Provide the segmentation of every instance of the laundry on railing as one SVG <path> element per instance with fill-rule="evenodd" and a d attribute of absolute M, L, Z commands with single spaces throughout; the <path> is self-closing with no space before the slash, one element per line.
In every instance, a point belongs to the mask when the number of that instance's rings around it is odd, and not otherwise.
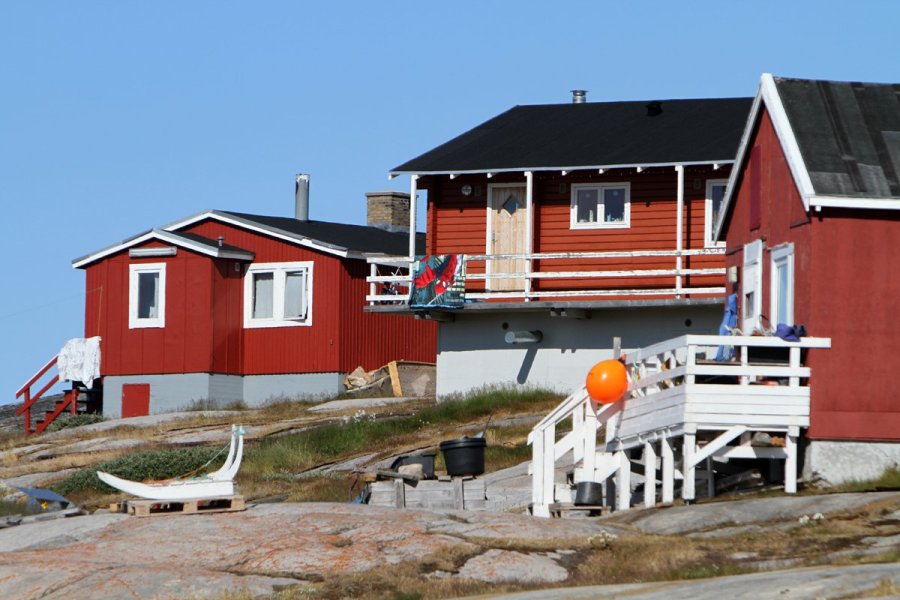
<path fill-rule="evenodd" d="M 60 381 L 80 381 L 90 390 L 94 379 L 100 378 L 100 365 L 101 357 L 99 336 L 89 338 L 77 338 L 67 341 L 59 353 L 57 360 L 57 366 Z"/>
<path fill-rule="evenodd" d="M 462 255 L 456 254 L 448 255 L 428 255 L 420 257 L 412 265 L 412 282 L 409 303 L 410 307 L 417 308 L 448 308 L 461 307 L 465 302 L 465 278 L 464 263 Z"/>

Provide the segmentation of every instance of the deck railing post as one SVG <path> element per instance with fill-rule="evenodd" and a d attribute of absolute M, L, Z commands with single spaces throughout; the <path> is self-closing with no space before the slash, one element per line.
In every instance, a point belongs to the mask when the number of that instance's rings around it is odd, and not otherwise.
<path fill-rule="evenodd" d="M 785 493 L 793 494 L 797 492 L 797 445 L 799 433 L 799 427 L 791 426 L 788 430 L 785 440 L 785 450 L 786 454 L 785 465 L 785 480 L 784 487 Z"/>
<path fill-rule="evenodd" d="M 30 389 L 27 389 L 24 393 L 24 427 L 26 435 L 30 435 L 32 433 L 31 428 L 31 417 L 30 413 L 31 399 Z"/>

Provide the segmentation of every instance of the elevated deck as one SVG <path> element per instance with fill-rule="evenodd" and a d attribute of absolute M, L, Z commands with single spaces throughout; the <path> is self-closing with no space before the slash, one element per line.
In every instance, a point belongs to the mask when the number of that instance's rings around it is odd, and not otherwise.
<path fill-rule="evenodd" d="M 631 382 L 625 398 L 614 404 L 595 406 L 582 387 L 536 425 L 528 439 L 533 448 L 533 510 L 536 515 L 549 516 L 549 505 L 567 496 L 567 490 L 557 488 L 552 475 L 557 462 L 571 451 L 574 482 L 591 481 L 602 483 L 615 476 L 615 508 L 629 508 L 632 500 L 632 471 L 643 486 L 645 506 L 674 500 L 675 482 L 680 481 L 682 498 L 693 501 L 698 468 L 704 472 L 710 496 L 715 493 L 715 462 L 748 459 L 784 460 L 784 489 L 790 493 L 796 492 L 797 442 L 801 429 L 809 426 L 809 368 L 803 364 L 808 350 L 830 348 L 830 338 L 805 338 L 797 342 L 787 342 L 775 337 L 686 335 L 627 353 L 625 360 Z M 764 432 L 778 443 L 765 446 L 754 444 L 753 433 Z M 557 426 L 571 426 L 569 432 L 557 441 Z M 598 444 L 597 434 L 601 424 L 605 424 L 605 440 Z M 714 360 L 719 349 L 732 360 Z M 658 496 L 657 481 L 662 482 Z"/>

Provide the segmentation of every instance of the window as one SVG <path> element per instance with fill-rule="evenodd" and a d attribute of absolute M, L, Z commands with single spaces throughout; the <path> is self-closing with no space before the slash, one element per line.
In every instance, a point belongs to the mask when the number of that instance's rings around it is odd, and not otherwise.
<path fill-rule="evenodd" d="M 129 328 L 163 328 L 165 324 L 165 285 L 166 263 L 145 263 L 143 264 L 130 264 L 129 269 Z"/>
<path fill-rule="evenodd" d="M 793 309 L 794 291 L 793 277 L 794 267 L 793 244 L 783 244 L 772 249 L 771 258 L 771 280 L 770 284 L 771 296 L 771 317 L 770 322 L 774 327 L 779 323 L 794 325 Z"/>
<path fill-rule="evenodd" d="M 570 224 L 573 229 L 586 228 L 628 228 L 630 224 L 630 183 L 611 183 L 599 185 L 584 185 L 576 184 L 572 185 L 571 208 Z"/>
<path fill-rule="evenodd" d="M 762 259 L 762 240 L 757 240 L 744 246 L 744 253 L 742 275 L 742 292 L 741 296 L 742 312 L 742 318 L 741 329 L 745 335 L 750 335 L 753 330 L 760 327 L 761 305 Z"/>
<path fill-rule="evenodd" d="M 707 247 L 718 246 L 723 246 L 725 242 L 714 242 L 713 237 L 720 212 L 727 184 L 727 180 L 708 180 L 706 187 L 705 214 L 705 243 Z"/>
<path fill-rule="evenodd" d="M 245 328 L 307 326 L 311 325 L 312 283 L 312 262 L 292 262 L 290 263 L 263 263 L 250 266 L 245 277 L 245 313 L 244 324 Z"/>

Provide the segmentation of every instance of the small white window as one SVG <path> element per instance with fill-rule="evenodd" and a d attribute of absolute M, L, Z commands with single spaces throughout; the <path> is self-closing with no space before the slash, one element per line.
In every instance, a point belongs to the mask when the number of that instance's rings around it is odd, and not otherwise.
<path fill-rule="evenodd" d="M 245 315 L 244 324 L 245 328 L 311 326 L 312 282 L 313 262 L 292 262 L 290 263 L 264 263 L 251 265 L 245 277 L 244 296 Z"/>
<path fill-rule="evenodd" d="M 161 328 L 165 327 L 166 269 L 166 263 L 145 263 L 141 264 L 130 264 L 129 269 L 129 328 Z"/>
<path fill-rule="evenodd" d="M 628 228 L 630 224 L 630 184 L 626 183 L 592 184 L 575 184 L 571 186 L 571 202 L 570 223 L 571 229 L 594 228 Z"/>
<path fill-rule="evenodd" d="M 742 320 L 741 329 L 745 335 L 750 335 L 754 329 L 760 328 L 762 280 L 762 240 L 757 240 L 744 246 L 744 253 L 741 285 L 742 289 L 741 301 L 742 307 Z"/>
<path fill-rule="evenodd" d="M 713 237 L 727 186 L 727 180 L 708 180 L 706 188 L 705 212 L 705 243 L 707 247 L 718 246 L 724 246 L 724 242 L 714 242 Z"/>
<path fill-rule="evenodd" d="M 793 244 L 783 244 L 772 249 L 771 256 L 771 275 L 770 286 L 771 294 L 770 321 L 773 327 L 781 323 L 794 325 L 793 307 L 794 301 L 794 263 Z"/>

